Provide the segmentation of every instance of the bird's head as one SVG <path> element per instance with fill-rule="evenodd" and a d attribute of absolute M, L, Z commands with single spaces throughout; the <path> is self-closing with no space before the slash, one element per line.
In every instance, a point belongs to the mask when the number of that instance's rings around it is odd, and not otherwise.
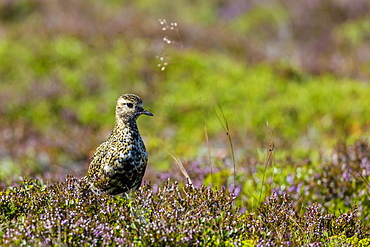
<path fill-rule="evenodd" d="M 131 94 L 124 94 L 118 98 L 116 105 L 116 119 L 119 120 L 126 122 L 133 121 L 135 121 L 140 115 L 144 114 L 149 116 L 153 116 L 153 114 L 142 108 L 142 101 L 137 95 Z"/>

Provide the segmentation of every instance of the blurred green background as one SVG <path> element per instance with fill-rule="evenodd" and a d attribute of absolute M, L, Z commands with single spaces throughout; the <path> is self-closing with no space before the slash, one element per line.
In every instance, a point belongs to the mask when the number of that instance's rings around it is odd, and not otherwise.
<path fill-rule="evenodd" d="M 221 108 L 227 121 L 237 163 L 237 170 L 246 165 L 264 162 L 271 134 L 274 136 L 276 161 L 282 160 L 289 156 L 314 159 L 340 141 L 350 143 L 359 138 L 368 139 L 370 127 L 370 2 L 366 0 L 319 1 L 305 0 L 251 1 L 247 0 L 181 1 L 55 0 L 2 0 L 0 5 L 0 186 L 7 186 L 20 177 L 42 177 L 49 181 L 64 180 L 67 173 L 80 177 L 87 171 L 89 160 L 95 149 L 110 133 L 114 120 L 115 101 L 122 93 L 136 93 L 143 99 L 145 108 L 155 115 L 151 118 L 143 116 L 138 120 L 140 130 L 146 144 L 150 159 L 145 180 L 157 181 L 161 173 L 177 167 L 170 154 L 176 155 L 186 164 L 196 161 L 206 166 L 211 164 L 232 168 L 229 141 L 223 126 Z M 158 19 L 165 19 L 166 23 L 160 23 Z M 259 160 L 248 163 L 250 159 Z"/>

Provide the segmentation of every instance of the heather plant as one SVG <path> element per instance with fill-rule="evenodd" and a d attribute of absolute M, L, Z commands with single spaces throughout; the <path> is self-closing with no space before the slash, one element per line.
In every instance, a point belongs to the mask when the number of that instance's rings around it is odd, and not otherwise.
<path fill-rule="evenodd" d="M 199 162 L 182 162 L 189 171 L 189 175 L 194 185 L 206 184 L 210 186 L 219 186 L 227 188 L 237 195 L 236 204 L 245 208 L 257 208 L 264 198 L 275 192 L 279 196 L 287 193 L 293 198 L 292 203 L 294 208 L 298 210 L 306 205 L 310 205 L 314 203 L 319 203 L 323 206 L 322 210 L 326 209 L 330 212 L 341 212 L 350 210 L 355 204 L 358 209 L 357 214 L 366 225 L 369 221 L 368 213 L 369 209 L 369 156 L 370 152 L 368 142 L 364 140 L 360 140 L 351 145 L 341 143 L 332 151 L 322 155 L 316 160 L 305 159 L 301 160 L 291 160 L 291 158 L 274 160 L 271 153 L 280 151 L 270 149 L 266 150 L 267 161 L 263 160 L 259 161 L 253 158 L 237 165 L 237 173 L 234 178 L 232 163 L 227 157 L 214 160 L 212 171 L 206 158 Z M 163 178 L 172 177 L 179 181 L 186 181 L 175 165 L 172 169 L 162 174 Z M 295 169 L 291 169 L 293 165 Z"/>
<path fill-rule="evenodd" d="M 297 179 L 298 173 L 288 175 L 285 184 L 281 183 L 280 186 L 274 188 L 274 191 L 279 194 L 283 194 L 286 190 L 292 195 L 294 203 L 296 207 L 303 203 L 309 205 L 315 202 L 320 204 L 325 208 L 331 212 L 340 212 L 348 210 L 356 205 L 359 210 L 357 214 L 365 224 L 369 224 L 369 218 L 368 213 L 370 209 L 369 204 L 369 148 L 368 143 L 364 141 L 358 141 L 353 145 L 339 144 L 335 151 L 331 154 L 331 158 L 322 158 L 318 165 L 308 164 L 304 167 L 300 167 L 301 173 L 307 173 L 307 175 Z"/>
<path fill-rule="evenodd" d="M 338 215 L 322 213 L 318 204 L 313 204 L 302 212 L 297 212 L 292 205 L 290 197 L 285 194 L 281 196 L 272 195 L 254 212 L 247 211 L 243 212 L 234 207 L 235 196 L 222 189 L 218 190 L 205 187 L 196 188 L 189 184 L 180 189 L 177 183 L 168 180 L 154 193 L 150 185 L 142 186 L 137 192 L 114 197 L 104 194 L 99 196 L 81 187 L 81 182 L 69 176 L 65 182 L 49 185 L 39 180 L 26 180 L 18 187 L 12 187 L 1 193 L 0 243 L 8 245 L 31 245 L 36 244 L 59 245 L 132 245 L 139 246 L 188 245 L 201 246 L 216 245 L 231 246 L 240 245 L 244 246 L 289 245 L 316 244 L 320 246 L 325 243 L 355 243 L 362 247 L 368 244 L 367 233 L 357 216 L 355 207 L 346 212 Z"/>

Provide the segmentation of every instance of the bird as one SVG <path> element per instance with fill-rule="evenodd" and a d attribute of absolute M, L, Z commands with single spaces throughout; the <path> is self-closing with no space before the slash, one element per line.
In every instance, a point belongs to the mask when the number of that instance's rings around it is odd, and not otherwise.
<path fill-rule="evenodd" d="M 116 100 L 115 121 L 113 129 L 109 137 L 96 150 L 91 159 L 87 175 L 81 178 L 90 188 L 94 193 L 99 195 L 106 192 L 112 195 L 115 195 L 132 190 L 136 190 L 140 187 L 146 168 L 148 160 L 148 155 L 143 141 L 140 134 L 136 121 L 140 115 L 145 115 L 152 116 L 154 115 L 142 107 L 142 101 L 139 96 L 132 94 L 123 94 Z"/>

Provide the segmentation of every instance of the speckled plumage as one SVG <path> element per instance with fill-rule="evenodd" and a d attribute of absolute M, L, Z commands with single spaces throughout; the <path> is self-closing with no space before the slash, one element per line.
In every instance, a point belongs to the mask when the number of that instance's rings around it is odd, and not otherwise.
<path fill-rule="evenodd" d="M 139 116 L 143 114 L 151 116 L 153 115 L 142 108 L 142 101 L 138 96 L 131 94 L 124 94 L 118 98 L 116 106 L 115 124 L 112 132 L 108 139 L 97 148 L 92 158 L 87 175 L 82 178 L 90 187 L 95 193 L 99 194 L 103 192 L 107 192 L 113 195 L 128 191 L 131 189 L 137 189 L 140 187 L 145 171 L 148 159 L 148 155 L 146 149 L 139 132 L 136 121 Z"/>

